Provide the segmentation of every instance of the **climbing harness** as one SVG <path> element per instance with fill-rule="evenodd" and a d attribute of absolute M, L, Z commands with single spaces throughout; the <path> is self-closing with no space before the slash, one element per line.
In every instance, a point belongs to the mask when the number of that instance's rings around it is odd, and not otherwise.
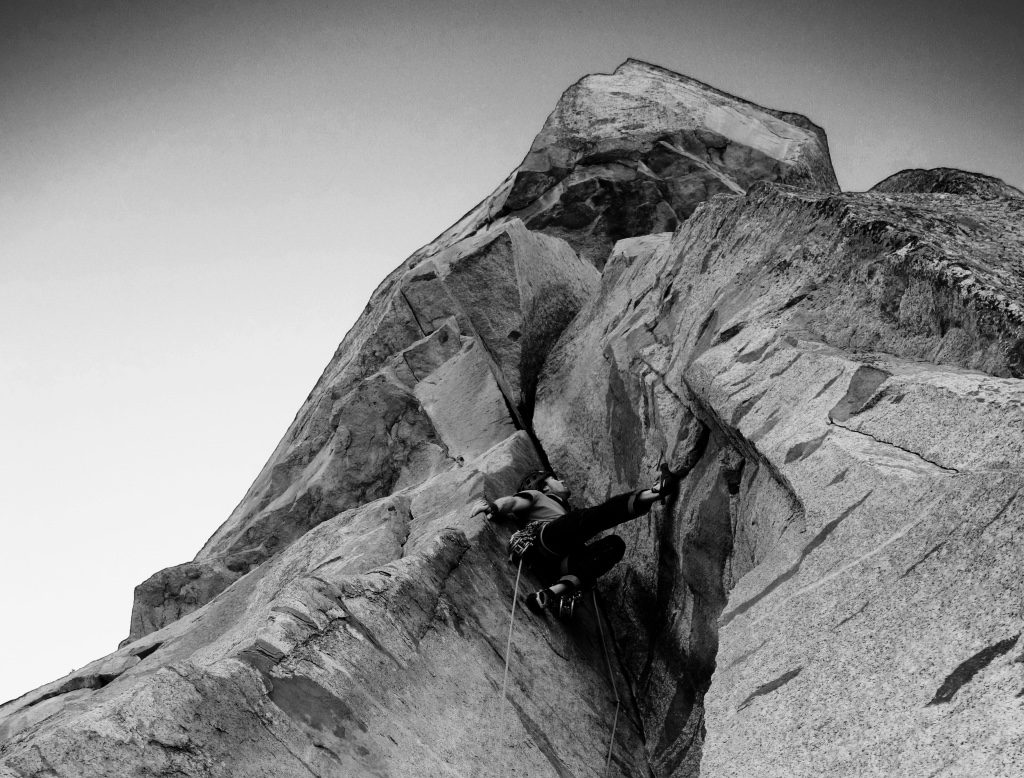
<path fill-rule="evenodd" d="M 543 522 L 535 521 L 529 523 L 524 528 L 513 533 L 508 543 L 507 549 L 509 556 L 509 561 L 514 563 L 518 561 L 521 565 L 524 559 L 538 541 Z"/>
<path fill-rule="evenodd" d="M 595 588 L 592 592 L 595 614 L 597 621 L 605 660 L 608 671 L 609 679 L 616 703 L 616 708 L 610 737 L 605 769 L 606 777 L 610 769 L 614 745 L 618 719 L 621 707 L 621 699 L 618 693 L 602 624 L 603 619 Z"/>

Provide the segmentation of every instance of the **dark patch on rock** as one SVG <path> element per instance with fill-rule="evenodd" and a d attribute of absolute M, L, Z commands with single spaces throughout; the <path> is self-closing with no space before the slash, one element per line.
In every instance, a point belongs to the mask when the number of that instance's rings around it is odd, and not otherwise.
<path fill-rule="evenodd" d="M 781 368 L 776 371 L 774 371 L 768 376 L 771 378 L 776 378 L 782 375 L 790 369 L 796 362 L 800 360 L 802 355 L 798 354 Z"/>
<path fill-rule="evenodd" d="M 828 435 L 828 429 L 824 433 L 816 438 L 796 444 L 789 449 L 785 457 L 785 463 L 788 464 L 794 461 L 805 459 L 816 451 L 823 443 Z"/>
<path fill-rule="evenodd" d="M 752 433 L 749 438 L 752 442 L 756 442 L 768 434 L 779 423 L 780 419 L 777 411 L 774 411 L 757 430 Z"/>
<path fill-rule="evenodd" d="M 769 348 L 771 344 L 767 343 L 759 348 L 751 352 L 744 353 L 736 358 L 737 362 L 745 364 L 758 361 L 762 358 Z"/>
<path fill-rule="evenodd" d="M 545 733 L 543 728 L 526 713 L 522 706 L 517 703 L 511 695 L 507 700 L 515 710 L 520 721 L 532 740 L 551 764 L 559 778 L 575 778 L 574 774 L 559 757 L 556 750 Z"/>
<path fill-rule="evenodd" d="M 711 339 L 716 329 L 718 321 L 718 315 L 717 310 L 712 309 L 706 316 L 698 328 L 696 341 L 691 359 L 695 359 L 708 348 Z"/>
<path fill-rule="evenodd" d="M 1020 494 L 1020 490 L 1018 488 L 1000 508 L 992 518 L 981 527 L 981 532 L 984 533 L 988 528 L 1002 517 Z"/>
<path fill-rule="evenodd" d="M 802 293 L 793 297 L 784 304 L 781 310 L 787 310 L 793 307 L 801 302 L 808 297 L 810 293 Z"/>
<path fill-rule="evenodd" d="M 849 468 L 845 468 L 837 474 L 826 486 L 832 486 L 837 484 L 845 480 L 847 476 Z"/>
<path fill-rule="evenodd" d="M 962 663 L 948 675 L 932 699 L 926 706 L 948 703 L 962 687 L 968 683 L 982 670 L 998 658 L 1009 652 L 1016 644 L 1020 637 L 1019 633 L 1014 636 L 995 643 L 978 652 Z"/>
<path fill-rule="evenodd" d="M 269 699 L 291 718 L 319 731 L 331 734 L 340 739 L 344 739 L 353 726 L 363 732 L 367 731 L 366 724 L 356 716 L 352 708 L 346 703 L 315 681 L 304 676 L 271 677 L 272 687 L 269 692 Z"/>
<path fill-rule="evenodd" d="M 312 630 L 317 630 L 318 626 L 314 620 L 308 615 L 293 607 L 284 605 L 277 605 L 272 608 L 272 612 L 277 612 L 289 615 Z"/>
<path fill-rule="evenodd" d="M 836 624 L 835 629 L 837 629 L 854 618 L 862 613 L 867 607 L 869 603 L 865 602 L 864 604 L 853 613 L 846 617 Z"/>
<path fill-rule="evenodd" d="M 832 387 L 841 376 L 841 373 L 831 379 L 825 384 L 822 387 L 814 396 L 815 397 L 811 399 L 816 399 L 823 395 L 828 389 Z"/>
<path fill-rule="evenodd" d="M 944 545 L 946 541 L 942 541 L 933 547 L 917 561 L 908 568 L 900 575 L 900 579 L 904 578 L 920 565 L 941 549 Z"/>
<path fill-rule="evenodd" d="M 620 483 L 635 484 L 639 476 L 641 463 L 640 458 L 644 449 L 641 421 L 635 410 L 622 377 L 613 357 L 609 365 L 609 375 L 607 395 L 607 416 L 610 425 L 609 434 L 613 450 L 615 471 Z"/>
<path fill-rule="evenodd" d="M 285 654 L 275 647 L 258 639 L 253 645 L 241 650 L 236 657 L 260 672 L 269 686 L 271 682 L 269 675 L 270 670 L 284 658 Z"/>
<path fill-rule="evenodd" d="M 1007 366 L 1012 376 L 1018 378 L 1024 377 L 1024 339 L 1018 339 L 1007 349 L 1006 360 Z"/>
<path fill-rule="evenodd" d="M 876 391 L 892 374 L 866 365 L 862 365 L 855 372 L 851 380 L 846 393 L 829 413 L 829 418 L 834 421 L 845 421 L 865 408 L 864 406 Z"/>
<path fill-rule="evenodd" d="M 729 341 L 742 331 L 745 326 L 745 321 L 731 326 L 722 331 L 719 336 L 717 342 L 720 344 Z M 742 359 L 737 361 L 743 361 Z"/>
<path fill-rule="evenodd" d="M 721 623 L 723 627 L 727 625 L 738 616 L 748 611 L 773 592 L 796 575 L 804 562 L 810 554 L 824 543 L 832 532 L 868 498 L 872 492 L 870 491 L 847 509 L 838 517 L 824 526 L 812 540 L 804 547 L 799 558 L 790 568 L 775 579 L 761 592 L 724 614 Z"/>
<path fill-rule="evenodd" d="M 742 710 L 751 704 L 755 698 L 774 692 L 794 679 L 801 673 L 803 667 L 798 667 L 787 672 L 775 679 L 760 686 L 744 700 L 744 702 L 737 708 L 737 712 Z"/>
<path fill-rule="evenodd" d="M 766 388 L 764 391 L 741 402 L 733 412 L 730 419 L 731 426 L 736 427 L 747 413 L 752 409 L 754 405 L 766 395 L 768 390 Z"/>
<path fill-rule="evenodd" d="M 86 689 L 91 690 L 98 690 L 109 684 L 122 674 L 119 672 L 107 674 L 92 673 L 74 676 L 69 679 L 54 689 L 41 695 L 24 706 L 27 709 L 53 698 L 75 691 Z"/>
<path fill-rule="evenodd" d="M 162 642 L 156 642 L 149 645 L 133 648 L 129 653 L 137 657 L 141 660 L 148 657 L 154 653 L 163 645 Z"/>
<path fill-rule="evenodd" d="M 723 669 L 728 670 L 733 668 L 744 662 L 750 658 L 763 648 L 769 642 L 770 638 L 764 640 L 757 646 L 749 650 L 744 652 L 733 660 Z"/>
<path fill-rule="evenodd" d="M 677 680 L 674 694 L 665 713 L 662 736 L 657 751 L 664 751 L 684 732 L 699 696 L 699 691 L 694 685 L 689 675 L 685 674 Z"/>
<path fill-rule="evenodd" d="M 722 475 L 728 493 L 734 496 L 739 493 L 742 481 L 743 473 L 746 461 L 741 458 L 737 464 L 722 468 Z"/>

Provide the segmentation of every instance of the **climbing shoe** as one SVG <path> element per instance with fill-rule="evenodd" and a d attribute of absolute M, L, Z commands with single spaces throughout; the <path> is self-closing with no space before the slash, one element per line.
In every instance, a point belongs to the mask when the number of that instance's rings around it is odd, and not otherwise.
<path fill-rule="evenodd" d="M 541 591 L 531 593 L 526 596 L 525 603 L 528 609 L 532 612 L 538 615 L 544 615 L 549 595 L 547 590 L 539 590 Z"/>
<path fill-rule="evenodd" d="M 549 610 L 555 613 L 559 618 L 568 619 L 572 618 L 576 607 L 582 598 L 581 581 L 574 576 L 565 575 L 557 584 L 530 594 L 526 598 L 526 605 L 534 613 L 541 614 Z"/>
<path fill-rule="evenodd" d="M 660 476 L 655 488 L 658 493 L 660 502 L 664 503 L 669 499 L 678 493 L 681 480 L 686 475 L 687 469 L 683 468 L 677 471 L 672 471 L 666 463 L 662 463 Z"/>

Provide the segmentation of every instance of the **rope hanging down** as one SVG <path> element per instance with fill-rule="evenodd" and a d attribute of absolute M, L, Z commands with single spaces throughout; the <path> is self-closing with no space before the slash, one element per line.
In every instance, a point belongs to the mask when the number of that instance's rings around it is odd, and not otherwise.
<path fill-rule="evenodd" d="M 605 773 L 607 777 L 610 769 L 618 718 L 621 706 L 621 701 L 615 680 L 602 624 L 602 612 L 598 602 L 596 589 L 592 589 L 595 614 L 598 624 L 604 656 L 609 676 L 609 680 L 615 697 L 616 705 L 606 761 Z"/>
<path fill-rule="evenodd" d="M 512 603 L 509 630 L 505 654 L 505 664 L 502 688 L 502 700 L 506 701 L 506 692 L 509 667 L 511 646 L 518 591 L 523 563 L 522 556 L 519 561 Z"/>

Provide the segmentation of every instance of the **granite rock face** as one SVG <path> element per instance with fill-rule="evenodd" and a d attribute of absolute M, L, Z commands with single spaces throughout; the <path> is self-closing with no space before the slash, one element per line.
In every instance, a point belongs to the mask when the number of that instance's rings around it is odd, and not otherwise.
<path fill-rule="evenodd" d="M 763 184 L 742 197 L 721 198 L 702 207 L 679 232 L 620 242 L 605 268 L 601 294 L 580 313 L 550 356 L 539 391 L 534 425 L 552 463 L 590 502 L 651 476 L 660 458 L 679 461 L 695 439 L 697 420 L 712 427 L 712 445 L 662 521 L 623 526 L 630 554 L 608 583 L 617 634 L 632 634 L 621 657 L 634 689 L 656 775 L 1014 775 L 1024 761 L 1020 703 L 1020 547 L 1024 395 L 1021 364 L 1024 201 L 948 195 L 824 194 Z"/>
<path fill-rule="evenodd" d="M 135 640 L 203 605 L 233 581 L 271 557 L 313 527 L 341 512 L 426 480 L 480 453 L 528 423 L 539 369 L 554 340 L 599 282 L 596 269 L 579 259 L 565 242 L 530 232 L 516 219 L 470 237 L 429 259 L 405 263 L 381 285 L 297 415 L 290 429 L 238 507 L 191 562 L 159 572 L 137 588 L 129 640 Z"/>
<path fill-rule="evenodd" d="M 1020 531 L 1024 521 L 1024 198 L 996 179 L 946 169 L 898 173 L 867 193 L 838 193 L 822 131 L 802 117 L 761 108 L 665 70 L 630 60 L 609 76 L 588 76 L 565 93 L 522 164 L 484 203 L 397 268 L 376 291 L 240 505 L 192 561 L 159 573 L 137 588 L 129 639 L 113 654 L 0 707 L 0 776 L 71 775 L 686 776 L 1017 776 L 1024 761 Z M 660 462 L 677 463 L 690 455 L 704 426 L 712 439 L 676 498 L 618 529 L 628 553 L 568 624 L 517 609 L 509 642 L 517 570 L 505 561 L 511 526 L 469 515 L 473 500 L 513 493 L 523 473 L 550 463 L 585 505 L 654 482 Z M 519 594 L 548 584 L 524 570 Z"/>

